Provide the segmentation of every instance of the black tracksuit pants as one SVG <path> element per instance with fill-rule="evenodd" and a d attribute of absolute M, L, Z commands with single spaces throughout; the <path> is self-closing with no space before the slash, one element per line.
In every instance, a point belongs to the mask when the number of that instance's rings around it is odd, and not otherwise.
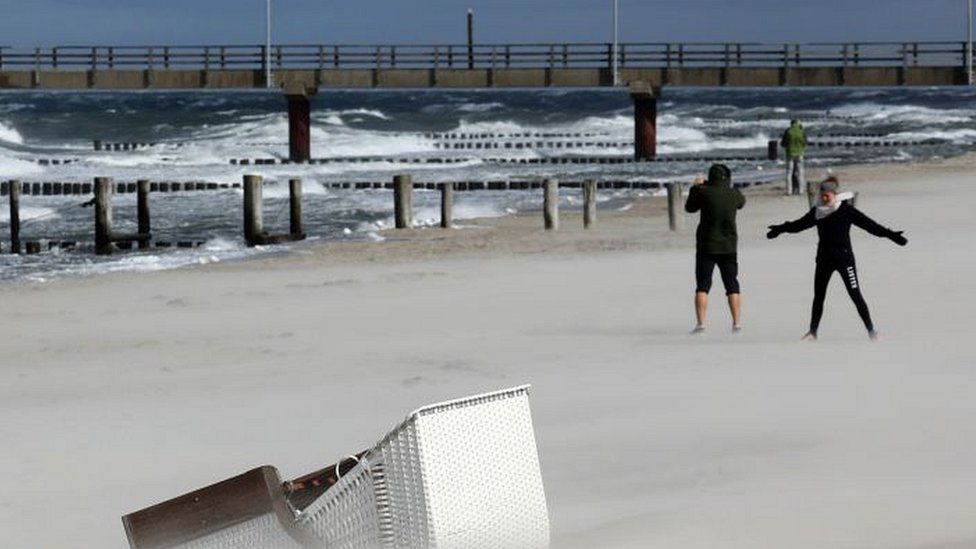
<path fill-rule="evenodd" d="M 815 274 L 814 296 L 810 326 L 810 332 L 817 334 L 823 313 L 827 289 L 831 276 L 836 272 L 840 274 L 846 289 L 868 331 L 873 331 L 874 327 L 868 307 L 861 292 L 859 279 L 854 261 L 840 262 L 834 260 L 822 260 L 817 262 Z"/>

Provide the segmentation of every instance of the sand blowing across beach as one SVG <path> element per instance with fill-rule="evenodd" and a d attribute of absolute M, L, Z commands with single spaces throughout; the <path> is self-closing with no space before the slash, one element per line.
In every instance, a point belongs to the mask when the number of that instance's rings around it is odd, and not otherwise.
<path fill-rule="evenodd" d="M 319 245 L 282 257 L 149 274 L 124 274 L 2 287 L 0 365 L 0 465 L 7 478 L 0 493 L 0 529 L 5 547 L 125 547 L 119 516 L 263 464 L 275 465 L 290 479 L 370 445 L 408 411 L 426 403 L 526 383 L 533 383 L 533 410 L 556 547 L 958 549 L 976 546 L 976 371 L 972 330 L 976 293 L 971 159 L 939 165 L 841 171 L 846 186 L 861 193 L 859 207 L 880 222 L 906 230 L 911 244 L 903 249 L 860 232 L 854 235 L 861 281 L 883 341 L 871 343 L 835 277 L 818 343 L 801 343 L 811 304 L 815 234 L 808 233 L 771 243 L 764 238 L 766 225 L 801 216 L 806 200 L 754 193 L 740 216 L 740 255 L 745 331 L 733 337 L 716 299 L 706 335 L 692 337 L 693 222 L 680 234 L 668 234 L 658 201 L 640 203 L 627 212 L 601 212 L 596 229 L 585 234 L 570 215 L 558 234 L 544 234 L 537 215 L 480 222 L 478 228 L 388 234 L 387 242 Z"/>

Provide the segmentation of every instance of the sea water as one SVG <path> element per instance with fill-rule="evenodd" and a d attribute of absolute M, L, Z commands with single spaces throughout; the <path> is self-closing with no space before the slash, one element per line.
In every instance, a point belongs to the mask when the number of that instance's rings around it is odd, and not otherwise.
<path fill-rule="evenodd" d="M 239 182 L 246 172 L 265 176 L 265 226 L 272 233 L 287 229 L 287 179 L 300 177 L 304 183 L 304 227 L 316 240 L 379 239 L 378 232 L 392 225 L 392 199 L 389 191 L 336 190 L 323 183 L 391 180 L 394 174 L 407 172 L 420 182 L 519 180 L 555 177 L 565 181 L 596 180 L 687 181 L 708 168 L 700 162 L 609 165 L 569 164 L 510 165 L 485 162 L 492 157 L 632 156 L 633 125 L 631 101 L 624 90 L 452 91 L 328 91 L 313 99 L 312 156 L 318 158 L 377 156 L 403 158 L 462 158 L 453 164 L 400 164 L 381 161 L 316 165 L 235 166 L 230 159 L 286 158 L 288 125 L 285 101 L 280 92 L 0 92 L 0 180 L 89 182 L 96 176 L 118 180 Z M 919 146 L 809 148 L 808 161 L 813 171 L 852 162 L 906 162 L 957 155 L 972 150 L 976 141 L 976 92 L 965 88 L 877 89 L 668 89 L 659 100 L 659 154 L 764 157 L 768 140 L 778 140 L 792 118 L 803 120 L 812 141 L 926 142 Z M 84 196 L 22 198 L 22 238 L 79 241 L 78 249 L 31 256 L 0 255 L 0 280 L 45 280 L 55 276 L 163 269 L 269 253 L 243 247 L 240 191 L 232 190 L 160 194 L 152 196 L 153 233 L 158 240 L 205 240 L 203 248 L 124 252 L 105 259 L 91 255 L 92 211 L 79 206 Z M 541 193 L 517 191 L 457 193 L 455 219 L 507 215 L 540 207 Z M 730 163 L 739 182 L 780 179 L 782 167 L 771 162 L 743 161 Z M 434 224 L 438 215 L 436 192 L 418 192 L 415 203 L 418 225 Z M 117 230 L 131 231 L 135 225 L 135 196 L 115 196 Z M 94 152 L 92 144 L 96 139 L 108 142 L 148 142 L 156 145 L 131 152 Z M 498 149 L 444 149 L 457 141 L 430 134 L 492 135 L 475 141 Z M 621 207 L 638 191 L 614 191 L 601 194 L 606 206 Z M 8 235 L 9 216 L 4 199 L 0 201 L 0 235 Z M 40 165 L 39 159 L 75 160 L 68 165 Z M 866 134 L 884 135 L 880 138 L 855 137 Z"/>

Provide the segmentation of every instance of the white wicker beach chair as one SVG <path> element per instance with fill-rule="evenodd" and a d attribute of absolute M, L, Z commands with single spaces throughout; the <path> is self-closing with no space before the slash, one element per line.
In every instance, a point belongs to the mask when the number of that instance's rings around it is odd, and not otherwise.
<path fill-rule="evenodd" d="M 323 548 L 344 549 L 404 548 L 408 549 L 449 548 L 537 549 L 549 546 L 549 522 L 526 386 L 428 406 L 417 410 L 360 459 L 357 465 L 299 515 L 298 523 L 320 541 Z"/>

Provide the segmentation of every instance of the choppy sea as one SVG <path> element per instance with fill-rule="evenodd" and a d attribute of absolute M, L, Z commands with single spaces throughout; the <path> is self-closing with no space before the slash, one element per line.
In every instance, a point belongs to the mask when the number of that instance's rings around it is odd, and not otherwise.
<path fill-rule="evenodd" d="M 666 181 L 689 179 L 708 167 L 694 162 L 617 165 L 557 164 L 515 165 L 486 162 L 485 158 L 606 155 L 632 155 L 632 107 L 628 95 L 622 90 L 532 91 L 341 91 L 319 93 L 313 102 L 312 157 L 464 157 L 461 163 L 405 165 L 380 161 L 315 165 L 236 166 L 230 158 L 282 158 L 287 156 L 287 118 L 284 98 L 276 92 L 0 92 L 0 179 L 33 182 L 89 182 L 98 175 L 118 180 L 239 182 L 246 172 L 266 176 L 265 225 L 271 231 L 287 227 L 287 179 L 300 176 L 305 182 L 305 230 L 316 239 L 380 239 L 378 232 L 392 224 L 392 200 L 388 191 L 327 189 L 322 183 L 387 180 L 407 170 L 420 182 L 518 180 L 552 176 L 565 180 L 588 179 Z M 768 140 L 777 139 L 792 117 L 803 121 L 813 141 L 888 141 L 889 147 L 810 148 L 808 163 L 821 167 L 853 162 L 907 162 L 962 154 L 976 148 L 976 91 L 965 89 L 666 89 L 659 103 L 659 154 L 764 156 Z M 0 255 L 0 280 L 45 280 L 59 276 L 162 269 L 241 258 L 271 251 L 246 249 L 241 238 L 241 191 L 156 194 L 152 200 L 154 233 L 158 239 L 206 241 L 202 248 L 127 252 L 100 259 L 91 254 L 92 211 L 79 207 L 81 197 L 24 196 L 22 211 L 22 239 L 78 240 L 79 248 L 30 256 Z M 457 194 L 456 219 L 498 216 L 539 208 L 542 195 L 522 191 L 483 191 Z M 750 181 L 778 179 L 780 167 L 769 162 L 732 163 L 736 179 Z M 417 224 L 433 224 L 437 216 L 437 195 L 419 191 L 416 201 Z M 134 196 L 120 195 L 115 198 L 117 225 L 122 229 L 134 224 Z M 156 143 L 138 151 L 94 152 L 95 141 Z M 639 191 L 615 191 L 602 194 L 605 208 L 623 205 Z M 479 135 L 480 148 L 455 150 L 450 134 Z M 0 199 L 0 237 L 7 240 L 9 215 L 5 199 Z M 41 165 L 40 159 L 73 159 L 70 165 Z M 519 148 L 519 144 L 542 140 L 544 147 Z M 563 198 L 571 205 L 575 196 L 568 190 Z"/>

